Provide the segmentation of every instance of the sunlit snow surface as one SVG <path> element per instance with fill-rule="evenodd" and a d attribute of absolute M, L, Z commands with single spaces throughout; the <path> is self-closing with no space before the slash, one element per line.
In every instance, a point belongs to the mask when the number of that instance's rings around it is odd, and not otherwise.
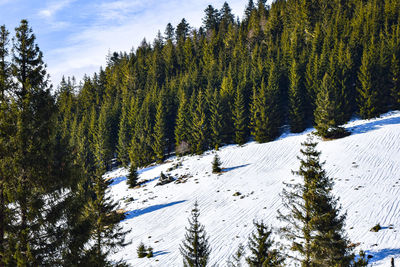
<path fill-rule="evenodd" d="M 181 158 L 170 158 L 169 162 L 140 170 L 140 179 L 151 180 L 139 189 L 128 189 L 126 183 L 127 170 L 120 169 L 107 173 L 106 177 L 113 177 L 113 182 L 110 192 L 126 212 L 127 218 L 121 223 L 125 230 L 132 230 L 126 237 L 132 243 L 119 251 L 112 258 L 123 259 L 134 266 L 182 266 L 182 258 L 179 251 L 179 246 L 184 236 L 188 217 L 195 201 L 198 201 L 201 214 L 200 220 L 205 226 L 211 246 L 210 266 L 225 266 L 229 256 L 234 253 L 240 243 L 247 245 L 247 239 L 253 229 L 252 220 L 262 219 L 276 229 L 281 224 L 276 218 L 278 209 L 283 209 L 280 195 L 284 182 L 299 178 L 292 175 L 291 170 L 296 170 L 299 165 L 298 156 L 301 145 L 312 128 L 301 134 L 284 134 L 275 141 L 263 144 L 251 142 L 241 147 L 235 145 L 225 146 L 218 151 L 225 172 L 221 175 L 211 174 L 211 164 L 215 151 L 209 151 L 201 156 L 188 156 Z M 400 112 L 396 111 L 384 115 L 375 120 L 354 120 L 345 126 L 352 134 L 345 138 L 332 141 L 321 141 L 317 147 L 322 153 L 321 159 L 326 162 L 325 167 L 329 176 L 335 178 L 334 194 L 340 198 L 340 203 L 347 214 L 346 230 L 352 243 L 360 243 L 356 251 L 361 249 L 374 256 L 369 262 L 374 266 L 389 266 L 391 257 L 395 257 L 395 264 L 400 265 Z M 186 174 L 193 175 L 186 183 L 155 186 L 161 171 L 165 171 L 178 161 L 182 161 L 182 167 L 168 173 L 174 176 Z M 154 249 L 154 257 L 141 259 L 137 257 L 136 249 L 140 241 Z M 369 230 L 378 223 L 384 228 L 376 233 Z M 123 200 L 131 197 L 135 200 L 127 203 Z M 239 191 L 244 198 L 232 195 Z"/>

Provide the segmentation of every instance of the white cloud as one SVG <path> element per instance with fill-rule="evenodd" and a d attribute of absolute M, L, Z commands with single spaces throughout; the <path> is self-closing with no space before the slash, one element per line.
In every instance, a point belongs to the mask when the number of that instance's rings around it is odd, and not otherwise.
<path fill-rule="evenodd" d="M 54 1 L 52 2 L 43 9 L 39 10 L 38 15 L 44 18 L 52 18 L 57 12 L 70 4 L 77 0 L 60 0 L 58 1 Z"/>
<path fill-rule="evenodd" d="M 95 23 L 76 33 L 70 36 L 64 47 L 57 48 L 47 53 L 48 70 L 56 87 L 63 75 L 68 76 L 74 75 L 78 80 L 82 78 L 85 73 L 90 75 L 94 72 L 99 70 L 100 66 L 105 64 L 108 51 L 124 51 L 129 52 L 132 47 L 137 47 L 145 36 L 148 41 L 152 41 L 156 36 L 158 29 L 163 33 L 168 22 L 177 25 L 184 16 L 193 28 L 201 26 L 201 19 L 204 14 L 204 10 L 210 2 L 215 8 L 221 8 L 225 0 L 216 0 L 212 1 L 204 0 L 190 0 L 185 1 L 173 0 L 158 0 L 138 1 L 121 0 L 96 6 L 98 9 L 93 11 L 100 15 Z M 241 0 L 231 0 L 229 3 L 235 15 L 242 17 L 246 1 Z M 118 23 L 108 23 L 104 21 L 104 17 L 112 20 L 118 18 Z"/>

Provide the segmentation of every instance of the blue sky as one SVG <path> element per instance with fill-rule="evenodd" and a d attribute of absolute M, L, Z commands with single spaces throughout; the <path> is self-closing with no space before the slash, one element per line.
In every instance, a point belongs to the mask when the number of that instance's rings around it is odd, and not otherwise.
<path fill-rule="evenodd" d="M 105 65 L 106 54 L 110 51 L 129 51 L 137 46 L 144 37 L 149 41 L 153 40 L 159 29 L 163 34 L 166 24 L 170 21 L 175 27 L 184 16 L 191 26 L 199 27 L 206 7 L 210 4 L 219 9 L 226 0 L 91 0 L 0 0 L 0 25 L 5 24 L 12 34 L 21 19 L 28 19 L 37 39 L 39 46 L 43 52 L 51 79 L 57 86 L 62 76 L 75 76 L 79 81 L 85 73 L 90 74 L 98 70 L 101 65 Z M 232 0 L 227 1 L 237 16 L 242 17 L 247 0 Z"/>

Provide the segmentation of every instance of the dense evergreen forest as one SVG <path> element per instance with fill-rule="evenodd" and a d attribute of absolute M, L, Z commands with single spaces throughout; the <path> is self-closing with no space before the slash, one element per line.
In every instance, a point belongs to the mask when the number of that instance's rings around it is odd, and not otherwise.
<path fill-rule="evenodd" d="M 108 183 L 102 176 L 112 166 L 114 157 L 122 166 L 140 167 L 156 161 L 161 163 L 168 154 L 200 154 L 209 148 L 216 149 L 225 144 L 235 143 L 241 145 L 252 139 L 261 142 L 272 141 L 287 128 L 296 133 L 314 125 L 322 137 L 333 138 L 347 134 L 340 126 L 356 114 L 364 118 L 372 118 L 400 106 L 400 0 L 278 0 L 268 7 L 263 0 L 254 3 L 249 0 L 242 20 L 235 19 L 227 2 L 219 10 L 210 5 L 206 8 L 202 27 L 194 29 L 184 19 L 175 27 L 168 23 L 164 34 L 159 33 L 151 44 L 144 40 L 134 52 L 109 54 L 105 68 L 80 82 L 66 77 L 54 92 L 49 84 L 45 64 L 31 28 L 26 20 L 22 20 L 11 43 L 7 27 L 1 26 L 0 35 L 0 266 L 111 266 L 107 256 L 115 249 L 126 244 L 118 224 L 125 216 L 106 194 Z M 330 183 L 326 180 L 326 191 L 330 192 Z"/>
<path fill-rule="evenodd" d="M 349 120 L 355 113 L 364 118 L 371 118 L 400 106 L 400 64 L 400 2 L 395 0 L 351 1 L 312 0 L 279 0 L 268 6 L 261 0 L 256 3 L 249 1 L 242 21 L 235 19 L 227 2 L 219 10 L 210 5 L 206 8 L 202 26 L 198 29 L 192 28 L 184 18 L 176 27 L 168 24 L 163 35 L 159 32 L 152 44 L 144 40 L 136 50 L 129 53 L 114 53 L 109 55 L 107 66 L 78 85 L 72 78 L 61 81 L 57 97 L 63 136 L 68 138 L 88 169 L 93 168 L 95 149 L 94 140 L 99 138 L 107 162 L 116 157 L 125 167 L 131 162 L 136 166 L 143 166 L 155 161 L 162 161 L 166 155 L 174 151 L 178 154 L 193 153 L 199 154 L 208 149 L 231 143 L 243 144 L 252 138 L 259 142 L 273 141 L 288 125 L 291 132 L 301 132 L 307 127 L 314 125 L 320 134 L 328 138 L 334 137 L 343 130 L 339 126 Z"/>

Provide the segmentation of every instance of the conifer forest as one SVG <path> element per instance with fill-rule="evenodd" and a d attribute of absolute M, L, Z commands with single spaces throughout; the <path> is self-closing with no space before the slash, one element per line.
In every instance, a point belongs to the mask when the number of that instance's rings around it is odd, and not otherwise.
<path fill-rule="evenodd" d="M 209 151 L 216 153 L 226 145 L 243 146 L 249 142 L 266 143 L 276 140 L 284 133 L 301 133 L 314 126 L 316 136 L 308 135 L 297 152 L 299 167 L 291 167 L 298 183 L 286 183 L 281 193 L 283 208 L 278 211 L 279 227 L 261 218 L 254 218 L 251 235 L 243 245 L 232 248 L 231 255 L 222 266 L 291 266 L 297 264 L 305 267 L 368 266 L 366 252 L 355 250 L 345 231 L 346 212 L 334 192 L 335 183 L 329 172 L 325 171 L 323 154 L 317 149 L 317 143 L 343 138 L 352 134 L 343 126 L 354 118 L 374 119 L 387 112 L 400 109 L 400 0 L 276 0 L 269 4 L 264 0 L 244 1 L 245 11 L 238 19 L 227 2 L 221 7 L 205 6 L 201 28 L 192 27 L 184 17 L 177 25 L 167 24 L 164 31 L 159 31 L 153 41 L 144 39 L 138 47 L 128 52 L 109 52 L 106 64 L 95 73 L 85 75 L 81 81 L 71 77 L 63 77 L 60 84 L 51 84 L 40 46 L 28 21 L 23 18 L 15 30 L 6 25 L 0 26 L 0 266 L 131 266 L 124 259 L 116 260 L 111 255 L 132 242 L 126 237 L 137 229 L 125 229 L 119 224 L 129 216 L 108 192 L 111 180 L 105 178 L 104 173 L 120 167 L 128 168 L 127 182 L 131 191 L 143 185 L 139 178 L 142 168 L 163 163 L 171 157 L 200 156 Z M 193 199 L 181 245 L 175 248 L 181 255 L 182 266 L 209 266 L 213 256 L 212 239 L 202 221 L 202 205 Z M 209 163 L 209 172 L 218 177 L 224 175 L 223 157 L 216 154 Z M 143 244 L 131 254 L 152 258 L 154 249 Z M 162 172 L 160 182 L 168 183 L 174 180 Z"/>

